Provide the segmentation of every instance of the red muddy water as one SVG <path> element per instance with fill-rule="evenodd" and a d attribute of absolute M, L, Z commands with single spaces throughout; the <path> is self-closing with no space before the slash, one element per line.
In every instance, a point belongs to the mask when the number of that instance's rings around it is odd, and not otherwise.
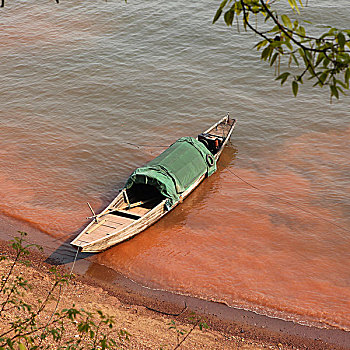
<path fill-rule="evenodd" d="M 161 221 L 133 239 L 96 256 L 97 261 L 118 271 L 147 286 L 193 295 L 274 316 L 315 324 L 319 323 L 350 329 L 349 311 L 350 307 L 349 268 L 345 262 L 350 253 L 349 221 L 344 208 L 339 202 L 350 194 L 348 189 L 335 181 L 342 178 L 342 169 L 346 170 L 350 129 L 343 132 L 321 133 L 309 133 L 290 140 L 279 150 L 268 155 L 264 161 L 269 165 L 262 170 L 238 166 L 239 158 L 234 161 L 235 149 L 230 145 L 223 153 L 218 172 L 208 179 L 182 204 Z M 84 201 L 76 183 L 87 179 L 71 179 L 71 183 L 61 182 L 60 163 L 55 155 L 56 168 L 46 168 L 44 164 L 50 164 L 52 152 L 49 140 L 44 139 L 46 146 L 40 162 L 32 160 L 25 147 L 19 145 L 3 146 L 1 152 L 0 210 L 2 214 L 25 221 L 44 232 L 56 237 L 61 237 L 80 228 L 84 217 L 88 214 L 87 209 L 78 204 Z M 34 136 L 30 142 L 41 144 Z M 324 196 L 325 187 L 332 196 Z M 1 130 L 9 135 L 9 130 Z M 50 190 L 55 185 L 56 191 Z M 94 202 L 95 207 L 101 204 Z"/>
<path fill-rule="evenodd" d="M 282 148 L 265 156 L 266 167 L 262 170 L 239 165 L 239 158 L 234 161 L 235 149 L 230 145 L 223 153 L 218 172 L 208 179 L 182 204 L 158 223 L 133 239 L 96 256 L 98 262 L 108 266 L 145 285 L 214 300 L 274 316 L 312 323 L 319 323 L 350 329 L 350 307 L 349 268 L 346 262 L 350 254 L 349 218 L 346 214 L 346 203 L 340 203 L 350 195 L 349 188 L 342 185 L 348 163 L 350 128 L 343 132 L 321 133 L 308 133 L 290 140 Z M 79 192 L 79 183 L 90 180 L 72 175 L 70 182 L 61 180 L 61 160 L 66 157 L 57 156 L 49 137 L 22 135 L 30 143 L 39 145 L 28 150 L 27 145 L 4 142 L 1 150 L 0 165 L 0 208 L 2 215 L 20 219 L 48 234 L 58 238 L 80 229 L 88 212 L 83 203 L 87 196 Z M 21 136 L 17 132 L 1 127 L 2 134 Z M 96 193 L 91 195 L 92 200 L 99 197 Z M 32 155 L 41 152 L 39 159 Z M 95 200 L 94 207 L 102 206 Z M 39 147 L 45 142 L 45 150 Z M 49 165 L 55 161 L 55 168 Z"/>
<path fill-rule="evenodd" d="M 99 255 L 98 260 L 102 263 L 115 268 L 138 281 L 146 281 L 149 286 L 169 289 L 214 300 L 276 316 L 331 325 L 350 329 L 349 313 L 350 309 L 349 268 L 345 262 L 350 253 L 350 232 L 340 227 L 348 228 L 349 221 L 337 200 L 350 195 L 349 188 L 342 188 L 333 182 L 338 174 L 333 170 L 335 163 L 342 168 L 347 166 L 346 158 L 350 150 L 348 143 L 350 128 L 346 132 L 325 134 L 309 133 L 291 141 L 269 160 L 270 170 L 264 173 L 256 170 L 229 165 L 220 168 L 218 173 L 209 179 L 175 211 L 162 221 L 134 239 Z M 322 197 L 325 186 L 335 194 L 333 198 Z M 247 182 L 259 188 L 252 188 L 233 174 L 238 175 Z M 307 173 L 313 174 L 312 179 L 308 179 Z M 331 144 L 337 138 L 337 145 Z"/>
<path fill-rule="evenodd" d="M 57 143 L 64 144 L 65 140 L 56 134 L 48 134 L 44 136 L 40 133 L 32 135 L 20 127 L 11 127 L 0 125 L 1 136 L 0 165 L 0 210 L 3 215 L 22 220 L 34 227 L 54 237 L 62 237 L 81 227 L 81 220 L 87 215 L 85 208 L 79 205 L 86 198 L 79 189 L 80 182 L 87 180 L 81 177 L 85 174 L 78 174 L 79 178 L 72 170 L 69 182 L 62 181 L 63 177 L 67 176 L 67 169 L 69 172 L 69 160 L 57 151 Z M 97 207 L 102 204 L 95 197 L 91 202 Z"/>

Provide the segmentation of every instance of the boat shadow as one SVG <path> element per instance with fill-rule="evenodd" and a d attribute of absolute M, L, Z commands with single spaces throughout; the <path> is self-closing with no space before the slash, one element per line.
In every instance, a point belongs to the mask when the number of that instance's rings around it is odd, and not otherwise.
<path fill-rule="evenodd" d="M 79 260 L 83 260 L 92 256 L 97 253 L 84 253 L 77 250 L 79 249 L 75 247 L 70 244 L 72 238 L 70 237 L 67 239 L 45 259 L 45 263 L 57 266 L 61 265 L 65 265 Z"/>

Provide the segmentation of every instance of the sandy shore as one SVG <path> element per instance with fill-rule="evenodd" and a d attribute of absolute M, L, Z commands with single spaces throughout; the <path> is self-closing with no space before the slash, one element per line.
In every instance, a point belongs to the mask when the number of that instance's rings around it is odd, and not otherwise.
<path fill-rule="evenodd" d="M 333 329 L 322 329 L 298 325 L 294 323 L 258 315 L 252 312 L 231 308 L 224 305 L 161 291 L 157 291 L 144 288 L 121 276 L 117 283 L 109 284 L 87 278 L 83 276 L 73 275 L 70 284 L 62 290 L 60 300 L 59 309 L 70 307 L 74 304 L 78 308 L 83 308 L 90 311 L 100 310 L 115 317 L 116 321 L 116 328 L 125 329 L 132 335 L 130 340 L 126 345 L 128 349 L 174 349 L 177 343 L 176 333 L 173 329 L 169 329 L 169 325 L 173 320 L 179 329 L 189 330 L 193 327 L 190 319 L 193 312 L 209 325 L 209 329 L 200 331 L 197 326 L 180 348 L 185 349 L 323 349 L 341 350 L 350 349 L 350 333 Z M 53 282 L 53 278 L 49 272 L 50 265 L 45 262 L 46 257 L 34 252 L 28 257 L 31 262 L 31 267 L 21 266 L 20 270 L 25 279 L 35 287 L 29 292 L 28 297 L 31 301 L 35 301 L 47 291 Z M 1 254 L 12 257 L 13 253 L 6 242 L 0 242 Z M 53 302 L 46 312 L 50 313 L 54 307 Z M 10 318 L 16 315 L 10 312 L 6 317 Z"/>

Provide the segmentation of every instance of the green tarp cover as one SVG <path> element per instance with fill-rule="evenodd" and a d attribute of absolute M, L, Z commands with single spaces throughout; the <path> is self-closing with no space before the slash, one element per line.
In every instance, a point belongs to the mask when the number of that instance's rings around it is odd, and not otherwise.
<path fill-rule="evenodd" d="M 168 198 L 167 205 L 169 209 L 175 202 L 179 200 L 179 196 L 186 190 L 202 175 L 206 173 L 209 176 L 216 171 L 216 162 L 210 151 L 200 142 L 196 139 L 191 137 L 183 137 L 178 140 L 160 155 L 142 167 L 135 170 L 130 176 L 124 188 L 130 189 L 135 184 L 148 184 L 157 188 L 164 196 Z"/>

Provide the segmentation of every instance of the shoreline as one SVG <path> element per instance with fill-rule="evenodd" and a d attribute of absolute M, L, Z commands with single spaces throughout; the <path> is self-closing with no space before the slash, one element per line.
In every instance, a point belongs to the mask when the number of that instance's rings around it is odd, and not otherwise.
<path fill-rule="evenodd" d="M 258 314 L 254 312 L 231 307 L 225 304 L 173 293 L 168 291 L 156 290 L 144 287 L 111 269 L 92 262 L 89 268 L 89 274 L 80 274 L 73 271 L 74 279 L 86 286 L 95 288 L 99 291 L 117 299 L 125 307 L 147 309 L 147 320 L 153 321 L 160 316 L 179 322 L 183 325 L 187 323 L 188 318 L 194 313 L 205 320 L 211 331 L 219 333 L 224 339 L 251 345 L 250 349 L 257 349 L 267 347 L 274 349 L 302 349 L 343 350 L 350 349 L 350 333 L 342 330 L 312 327 L 298 324 L 293 322 Z M 38 270 L 42 266 L 61 265 L 54 262 L 46 256 L 37 252 L 32 252 L 28 258 Z M 2 253 L 11 255 L 10 249 L 7 242 L 2 240 L 0 246 Z M 66 266 L 58 266 L 64 270 L 68 270 Z M 98 278 L 103 275 L 105 279 Z M 103 268 L 103 274 L 100 273 Z"/>
<path fill-rule="evenodd" d="M 195 297 L 178 294 L 172 292 L 148 288 L 141 285 L 107 267 L 102 268 L 110 270 L 110 276 L 113 276 L 114 282 L 110 283 L 96 280 L 86 276 L 79 277 L 88 283 L 99 285 L 113 295 L 117 296 L 122 302 L 133 305 L 137 304 L 157 313 L 177 315 L 186 307 L 186 314 L 178 316 L 183 319 L 187 314 L 192 312 L 208 320 L 209 328 L 234 336 L 243 336 L 251 340 L 268 344 L 288 346 L 311 349 L 350 349 L 350 332 L 337 329 L 320 328 L 313 326 L 303 325 L 293 322 L 258 314 L 254 312 L 229 306 L 225 304 L 206 300 Z"/>

